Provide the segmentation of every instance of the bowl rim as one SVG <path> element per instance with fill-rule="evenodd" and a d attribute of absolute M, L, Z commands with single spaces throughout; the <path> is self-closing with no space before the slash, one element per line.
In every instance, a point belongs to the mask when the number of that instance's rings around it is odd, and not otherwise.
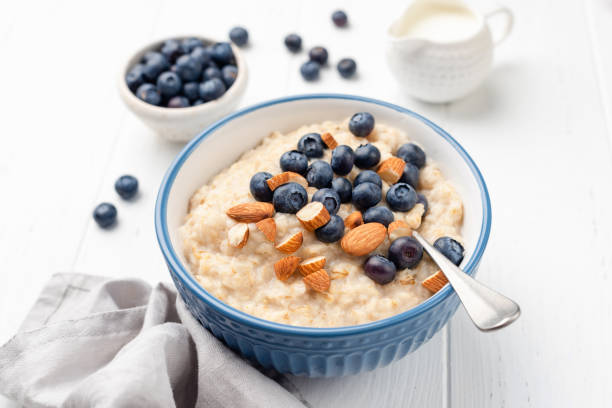
<path fill-rule="evenodd" d="M 479 187 L 483 210 L 482 224 L 475 250 L 463 269 L 472 276 L 481 259 L 489 239 L 491 224 L 491 205 L 488 190 L 482 174 L 470 156 L 456 140 L 440 127 L 424 117 L 410 110 L 394 104 L 371 98 L 347 94 L 317 93 L 291 96 L 274 99 L 247 107 L 225 117 L 208 127 L 198 136 L 192 139 L 174 159 L 163 178 L 157 198 L 155 209 L 155 226 L 157 239 L 167 264 L 182 283 L 203 302 L 221 314 L 245 325 L 277 334 L 323 338 L 367 333 L 374 330 L 378 330 L 393 326 L 423 314 L 448 298 L 454 291 L 449 284 L 420 304 L 408 310 L 384 319 L 358 325 L 324 328 L 297 326 L 274 322 L 257 317 L 237 309 L 221 301 L 201 287 L 180 260 L 173 248 L 168 232 L 166 212 L 169 193 L 179 170 L 191 154 L 206 137 L 233 120 L 260 109 L 275 105 L 302 100 L 325 100 L 334 99 L 363 102 L 378 105 L 410 116 L 419 120 L 432 129 L 452 146 L 467 164 L 476 180 Z"/>
<path fill-rule="evenodd" d="M 198 113 L 203 113 L 242 96 L 242 91 L 248 79 L 248 70 L 245 58 L 242 56 L 241 51 L 237 46 L 230 41 L 217 41 L 208 37 L 196 35 L 179 35 L 175 36 L 160 38 L 140 47 L 136 52 L 132 53 L 120 70 L 117 81 L 120 94 L 125 102 L 141 112 L 146 112 L 151 115 L 158 115 L 178 117 Z M 137 62 L 137 56 L 143 55 L 148 51 L 157 48 L 168 40 L 183 40 L 181 39 L 196 38 L 210 44 L 225 42 L 229 43 L 234 54 L 238 71 L 235 81 L 220 98 L 195 106 L 191 106 L 183 108 L 170 108 L 163 106 L 152 105 L 145 102 L 140 99 L 128 88 L 125 77 L 129 71 Z"/>

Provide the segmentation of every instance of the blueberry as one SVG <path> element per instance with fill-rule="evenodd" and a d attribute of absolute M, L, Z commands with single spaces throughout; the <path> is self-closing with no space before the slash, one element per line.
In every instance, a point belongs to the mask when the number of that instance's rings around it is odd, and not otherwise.
<path fill-rule="evenodd" d="M 145 82 L 144 71 L 144 64 L 137 64 L 130 69 L 125 78 L 128 88 L 133 92 L 135 92 L 137 88 Z"/>
<path fill-rule="evenodd" d="M 115 223 L 117 216 L 117 211 L 114 205 L 107 203 L 100 203 L 94 210 L 93 215 L 94 219 L 99 226 L 103 228 L 109 227 Z"/>
<path fill-rule="evenodd" d="M 230 44 L 226 42 L 221 42 L 213 45 L 212 50 L 212 57 L 215 62 L 223 66 L 232 63 L 234 60 L 234 56 L 233 51 Z"/>
<path fill-rule="evenodd" d="M 347 15 L 344 11 L 340 10 L 337 10 L 332 13 L 332 20 L 334 24 L 338 27 L 344 27 L 347 25 L 348 19 Z"/>
<path fill-rule="evenodd" d="M 162 46 L 160 51 L 163 56 L 171 63 L 175 62 L 178 57 L 182 54 L 182 50 L 179 41 L 172 39 L 165 41 Z"/>
<path fill-rule="evenodd" d="M 159 76 L 157 80 L 157 87 L 160 92 L 162 96 L 171 97 L 177 95 L 181 90 L 182 86 L 182 82 L 178 75 L 170 71 L 166 71 Z"/>
<path fill-rule="evenodd" d="M 223 82 L 218 78 L 214 78 L 200 84 L 199 90 L 200 96 L 204 101 L 208 101 L 212 100 L 217 99 L 222 96 L 226 92 L 226 88 Z"/>
<path fill-rule="evenodd" d="M 331 184 L 333 177 L 333 171 L 329 163 L 321 160 L 317 160 L 312 163 L 308 168 L 306 178 L 309 185 L 318 188 L 323 188 L 331 186 Z"/>
<path fill-rule="evenodd" d="M 396 183 L 387 191 L 386 198 L 387 203 L 392 210 L 404 212 L 411 210 L 417 202 L 417 196 L 416 192 L 412 186 L 406 183 Z"/>
<path fill-rule="evenodd" d="M 199 99 L 195 100 L 192 104 L 192 106 L 197 106 L 205 103 L 205 101 L 201 99 Z"/>
<path fill-rule="evenodd" d="M 434 243 L 434 247 L 443 254 L 453 263 L 458 266 L 462 261 L 464 257 L 464 248 L 460 243 L 453 239 L 449 237 L 442 237 L 437 239 Z"/>
<path fill-rule="evenodd" d="M 204 82 L 211 79 L 216 78 L 222 79 L 222 74 L 220 70 L 216 67 L 211 66 L 204 69 L 204 70 L 202 74 L 202 81 Z"/>
<path fill-rule="evenodd" d="M 399 270 L 414 267 L 419 263 L 423 255 L 423 248 L 419 242 L 412 237 L 403 236 L 392 242 L 389 248 L 389 258 Z"/>
<path fill-rule="evenodd" d="M 408 143 L 403 145 L 397 150 L 396 155 L 406 162 L 413 164 L 419 168 L 422 168 L 425 164 L 426 160 L 426 156 L 424 151 L 420 147 L 412 143 Z"/>
<path fill-rule="evenodd" d="M 202 65 L 199 60 L 189 55 L 183 55 L 177 59 L 176 64 L 176 73 L 180 76 L 182 80 L 186 82 L 195 81 L 199 78 L 202 71 Z"/>
<path fill-rule="evenodd" d="M 342 177 L 337 177 L 332 182 L 332 187 L 334 191 L 338 194 L 342 203 L 347 203 L 351 202 L 352 196 L 352 185 L 350 181 L 346 178 Z"/>
<path fill-rule="evenodd" d="M 312 199 L 313 203 L 314 201 L 321 202 L 325 207 L 331 216 L 337 213 L 340 207 L 341 203 L 340 197 L 336 191 L 330 188 L 323 188 L 314 193 Z"/>
<path fill-rule="evenodd" d="M 195 82 L 188 82 L 183 85 L 183 93 L 190 101 L 194 101 L 198 99 L 199 97 L 199 83 Z"/>
<path fill-rule="evenodd" d="M 345 228 L 343 219 L 339 216 L 333 214 L 328 222 L 328 223 L 321 227 L 315 230 L 315 234 L 318 240 L 327 243 L 331 243 L 335 242 L 339 240 L 343 237 Z"/>
<path fill-rule="evenodd" d="M 265 181 L 273 177 L 271 173 L 265 172 L 258 172 L 251 178 L 249 188 L 250 186 L 250 191 L 254 198 L 258 201 L 272 202 L 273 194 L 268 185 Z"/>
<path fill-rule="evenodd" d="M 138 180 L 134 176 L 128 175 L 123 175 L 117 179 L 114 186 L 117 193 L 124 199 L 130 199 L 134 197 L 138 191 Z"/>
<path fill-rule="evenodd" d="M 182 40 L 181 43 L 181 48 L 184 54 L 188 54 L 192 52 L 195 48 L 204 46 L 202 40 L 192 37 L 191 38 L 187 38 Z"/>
<path fill-rule="evenodd" d="M 305 206 L 308 201 L 308 196 L 306 190 L 299 183 L 290 182 L 275 189 L 273 193 L 273 204 L 276 211 L 282 213 L 289 213 L 294 214 L 298 212 L 301 208 Z"/>
<path fill-rule="evenodd" d="M 311 48 L 309 52 L 309 57 L 310 61 L 312 61 L 316 62 L 320 65 L 325 65 L 328 59 L 328 54 L 327 50 L 323 47 L 321 46 L 318 46 Z"/>
<path fill-rule="evenodd" d="M 417 193 L 417 203 L 419 203 L 423 204 L 424 208 L 424 212 L 423 215 L 426 215 L 428 211 L 428 201 L 426 197 L 422 194 L 421 193 Z"/>
<path fill-rule="evenodd" d="M 371 170 L 364 170 L 357 175 L 353 182 L 354 188 L 360 184 L 365 182 L 369 182 L 374 184 L 381 188 L 382 188 L 382 181 L 379 175 L 375 172 Z"/>
<path fill-rule="evenodd" d="M 169 70 L 170 64 L 167 60 L 161 53 L 155 52 L 148 52 L 145 58 L 146 62 L 143 69 L 144 76 L 148 81 L 153 81 L 164 71 Z"/>
<path fill-rule="evenodd" d="M 146 83 L 137 88 L 136 96 L 140 99 L 150 104 L 158 106 L 161 102 L 161 95 L 158 89 L 153 84 Z"/>
<path fill-rule="evenodd" d="M 388 208 L 384 206 L 375 206 L 367 209 L 363 215 L 363 219 L 364 223 L 376 222 L 385 225 L 387 228 L 389 224 L 394 221 L 394 216 L 392 212 Z"/>
<path fill-rule="evenodd" d="M 369 135 L 372 131 L 374 127 L 375 122 L 374 118 L 370 113 L 366 112 L 359 112 L 352 116 L 349 122 L 349 129 L 355 136 L 360 137 L 365 137 Z"/>
<path fill-rule="evenodd" d="M 409 184 L 417 190 L 419 182 L 419 168 L 411 163 L 406 163 L 401 177 L 398 181 Z"/>
<path fill-rule="evenodd" d="M 200 62 L 203 67 L 208 65 L 212 60 L 212 51 L 210 47 L 199 46 L 195 48 L 194 48 L 191 53 L 192 58 L 194 58 Z"/>
<path fill-rule="evenodd" d="M 300 68 L 300 72 L 303 78 L 308 81 L 313 81 L 319 78 L 319 74 L 320 68 L 320 64 L 314 61 L 308 61 L 302 64 Z"/>
<path fill-rule="evenodd" d="M 353 188 L 352 195 L 352 201 L 355 206 L 361 210 L 365 210 L 369 208 L 374 206 L 380 202 L 382 198 L 382 192 L 380 187 L 370 182 L 363 182 Z"/>
<path fill-rule="evenodd" d="M 283 171 L 291 171 L 302 175 L 306 175 L 308 170 L 308 161 L 307 156 L 300 152 L 296 150 L 291 150 L 293 151 L 285 152 L 280 158 L 280 166 Z"/>
<path fill-rule="evenodd" d="M 344 58 L 339 61 L 337 65 L 337 69 L 340 75 L 344 78 L 348 78 L 352 77 L 355 73 L 357 68 L 356 62 L 351 58 Z"/>
<path fill-rule="evenodd" d="M 222 68 L 221 73 L 222 79 L 228 89 L 232 86 L 235 81 L 238 74 L 238 69 L 236 66 L 232 65 L 227 65 Z"/>
<path fill-rule="evenodd" d="M 376 283 L 383 285 L 393 281 L 396 275 L 396 267 L 390 260 L 380 255 L 373 255 L 368 258 L 364 264 L 364 271 L 366 275 Z"/>
<path fill-rule="evenodd" d="M 243 46 L 247 44 L 248 40 L 248 33 L 246 29 L 242 27 L 238 26 L 233 28 L 232 28 L 229 33 L 229 37 L 231 41 L 235 43 L 238 46 Z"/>
<path fill-rule="evenodd" d="M 302 136 L 299 141 L 297 147 L 300 152 L 304 153 L 307 157 L 312 158 L 319 158 L 323 156 L 324 144 L 319 133 L 309 133 Z"/>
<path fill-rule="evenodd" d="M 170 108 L 183 108 L 188 107 L 190 106 L 190 102 L 188 98 L 184 96 L 174 96 L 168 100 L 167 107 Z"/>
<path fill-rule="evenodd" d="M 364 169 L 371 168 L 375 166 L 379 163 L 381 156 L 380 152 L 378 148 L 372 144 L 369 143 L 364 145 L 360 145 L 355 151 L 355 159 L 354 164 L 358 167 Z"/>
<path fill-rule="evenodd" d="M 300 36 L 294 33 L 290 34 L 289 34 L 285 37 L 284 42 L 285 46 L 292 52 L 297 52 L 301 50 L 302 44 L 302 40 Z"/>
<path fill-rule="evenodd" d="M 342 176 L 350 173 L 353 167 L 354 159 L 354 152 L 349 146 L 345 145 L 340 145 L 335 148 L 332 152 L 331 163 L 332 168 L 335 173 Z"/>

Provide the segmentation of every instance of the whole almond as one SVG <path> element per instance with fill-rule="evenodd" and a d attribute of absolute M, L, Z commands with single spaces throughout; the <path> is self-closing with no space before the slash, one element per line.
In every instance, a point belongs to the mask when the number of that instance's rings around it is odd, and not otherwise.
<path fill-rule="evenodd" d="M 300 262 L 301 258 L 294 256 L 290 256 L 281 259 L 274 264 L 274 270 L 277 278 L 282 281 L 286 281 L 297 269 Z"/>
<path fill-rule="evenodd" d="M 405 222 L 401 220 L 391 222 L 388 227 L 388 231 L 389 239 L 392 241 L 400 237 L 405 236 L 412 236 L 412 230 L 409 225 Z"/>
<path fill-rule="evenodd" d="M 363 220 L 361 212 L 357 211 L 356 211 L 348 215 L 344 221 L 345 227 L 350 228 L 348 229 L 353 229 L 358 226 L 363 224 Z"/>
<path fill-rule="evenodd" d="M 274 207 L 271 203 L 263 202 L 251 202 L 247 203 L 239 204 L 230 208 L 226 213 L 230 217 L 239 222 L 244 222 L 248 223 L 253 222 L 257 222 L 263 219 L 268 218 L 274 215 Z"/>
<path fill-rule="evenodd" d="M 322 203 L 317 201 L 313 201 L 305 206 L 296 213 L 296 216 L 302 225 L 309 231 L 313 231 L 318 228 L 326 224 L 331 218 L 329 213 L 326 208 Z"/>
<path fill-rule="evenodd" d="M 321 269 L 325 266 L 326 260 L 325 256 L 317 256 L 305 260 L 299 263 L 298 268 L 299 272 L 304 276 L 317 271 Z"/>
<path fill-rule="evenodd" d="M 334 137 L 328 132 L 327 132 L 323 134 L 322 133 L 321 138 L 327 147 L 332 150 L 336 148 L 338 144 Z"/>
<path fill-rule="evenodd" d="M 273 191 L 277 188 L 282 185 L 290 182 L 294 182 L 299 184 L 303 186 L 304 188 L 308 187 L 308 183 L 306 179 L 298 173 L 287 171 L 274 176 L 266 181 L 269 188 Z"/>
<path fill-rule="evenodd" d="M 287 254 L 293 253 L 299 249 L 302 244 L 303 240 L 303 235 L 301 231 L 291 235 L 283 241 L 277 245 L 276 244 L 276 249 L 284 253 L 289 253 Z"/>
<path fill-rule="evenodd" d="M 360 256 L 368 254 L 375 250 L 385 239 L 386 235 L 386 229 L 384 225 L 379 223 L 366 223 L 351 230 L 341 239 L 341 248 L 348 254 L 356 256 Z"/>
<path fill-rule="evenodd" d="M 320 269 L 303 277 L 303 282 L 309 287 L 314 290 L 318 292 L 325 292 L 330 289 L 331 280 L 328 274 L 324 269 Z"/>
<path fill-rule="evenodd" d="M 422 282 L 422 286 L 424 287 L 433 293 L 435 293 L 444 287 L 448 282 L 447 278 L 445 276 L 441 271 L 437 271 L 436 273 L 430 276 Z"/>
<path fill-rule="evenodd" d="M 389 184 L 394 184 L 398 182 L 402 175 L 405 164 L 404 160 L 397 157 L 390 157 L 381 164 L 377 173 L 384 180 Z"/>
<path fill-rule="evenodd" d="M 267 218 L 260 221 L 255 224 L 258 229 L 262 232 L 267 240 L 271 242 L 275 242 L 276 232 L 276 224 L 274 218 Z"/>
<path fill-rule="evenodd" d="M 243 223 L 239 223 L 231 227 L 228 231 L 228 241 L 230 245 L 237 248 L 241 248 L 245 246 L 247 242 L 249 235 L 249 231 L 248 224 Z"/>

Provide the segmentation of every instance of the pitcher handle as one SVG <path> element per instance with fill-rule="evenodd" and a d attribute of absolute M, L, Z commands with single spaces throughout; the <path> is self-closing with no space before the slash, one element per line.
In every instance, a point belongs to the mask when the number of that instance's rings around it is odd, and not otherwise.
<path fill-rule="evenodd" d="M 510 9 L 504 6 L 502 6 L 485 14 L 485 18 L 488 20 L 495 16 L 500 15 L 505 17 L 505 24 L 500 36 L 497 38 L 493 38 L 493 42 L 495 46 L 496 46 L 503 42 L 508 36 L 512 30 L 514 21 L 514 16 Z M 488 23 L 490 25 L 489 20 Z"/>

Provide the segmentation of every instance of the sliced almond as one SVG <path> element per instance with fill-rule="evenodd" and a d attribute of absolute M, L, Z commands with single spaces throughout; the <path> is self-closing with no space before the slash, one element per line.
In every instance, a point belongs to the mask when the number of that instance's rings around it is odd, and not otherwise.
<path fill-rule="evenodd" d="M 245 246 L 247 242 L 249 235 L 249 231 L 248 224 L 243 223 L 239 223 L 231 227 L 228 231 L 228 241 L 230 245 L 237 248 L 241 248 Z"/>
<path fill-rule="evenodd" d="M 366 223 L 351 230 L 341 239 L 341 248 L 347 253 L 351 255 L 360 256 L 368 254 L 373 251 L 385 240 L 386 234 L 386 229 L 384 225 L 379 223 Z"/>
<path fill-rule="evenodd" d="M 313 231 L 318 228 L 326 224 L 331 218 L 329 213 L 325 207 L 322 203 L 317 201 L 313 201 L 305 206 L 296 213 L 296 216 L 303 226 L 309 231 Z"/>
<path fill-rule="evenodd" d="M 321 269 L 325 266 L 326 260 L 325 256 L 316 256 L 318 257 L 313 257 L 305 260 L 299 263 L 298 268 L 299 272 L 304 276 L 317 271 Z"/>
<path fill-rule="evenodd" d="M 297 173 L 287 171 L 274 176 L 266 181 L 267 185 L 273 191 L 277 188 L 282 185 L 290 182 L 294 182 L 299 184 L 303 186 L 304 188 L 308 187 L 308 182 L 304 177 Z"/>
<path fill-rule="evenodd" d="M 301 231 L 293 234 L 277 245 L 276 244 L 276 249 L 284 253 L 289 253 L 287 254 L 293 253 L 299 249 L 302 244 L 303 240 L 303 236 Z"/>
<path fill-rule="evenodd" d="M 323 134 L 322 133 L 321 138 L 328 148 L 333 150 L 334 149 L 338 146 L 338 144 L 334 137 L 328 132 L 327 132 Z"/>
<path fill-rule="evenodd" d="M 226 213 L 230 217 L 239 222 L 257 222 L 263 219 L 268 218 L 274 215 L 274 207 L 271 203 L 263 202 L 250 202 L 248 203 L 239 204 L 230 208 Z"/>
<path fill-rule="evenodd" d="M 361 212 L 357 211 L 355 211 L 346 217 L 344 221 L 345 227 L 352 229 L 356 228 L 358 226 L 363 224 L 363 220 Z"/>
<path fill-rule="evenodd" d="M 403 160 L 397 157 L 390 157 L 381 164 L 377 172 L 380 177 L 389 184 L 393 184 L 398 182 L 402 175 L 405 164 Z"/>
<path fill-rule="evenodd" d="M 267 240 L 271 242 L 275 242 L 276 232 L 276 224 L 274 218 L 267 218 L 260 221 L 255 224 L 258 229 L 262 232 Z"/>
<path fill-rule="evenodd" d="M 290 256 L 281 259 L 274 264 L 274 270 L 277 278 L 282 281 L 286 281 L 297 269 L 300 262 L 301 258 L 294 256 Z"/>
<path fill-rule="evenodd" d="M 430 276 L 422 282 L 422 286 L 424 287 L 433 293 L 435 293 L 444 287 L 448 282 L 447 278 L 445 276 L 441 271 L 437 271 L 436 273 Z"/>
<path fill-rule="evenodd" d="M 328 274 L 324 269 L 320 269 L 303 277 L 303 282 L 309 287 L 314 290 L 318 292 L 326 292 L 330 287 L 331 280 Z"/>
<path fill-rule="evenodd" d="M 391 222 L 388 227 L 388 231 L 389 239 L 392 241 L 400 237 L 405 236 L 412 236 L 412 228 L 405 222 L 401 220 Z"/>

